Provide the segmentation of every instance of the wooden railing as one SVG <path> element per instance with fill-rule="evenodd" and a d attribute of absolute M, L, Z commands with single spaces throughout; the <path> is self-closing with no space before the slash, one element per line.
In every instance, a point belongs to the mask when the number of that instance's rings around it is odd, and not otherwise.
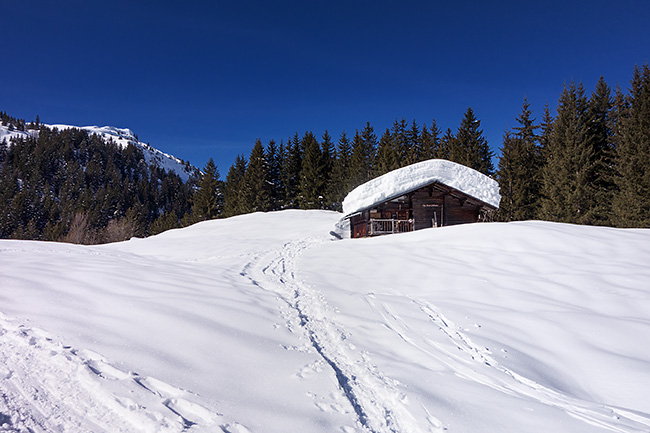
<path fill-rule="evenodd" d="M 371 236 L 375 235 L 388 234 L 413 231 L 413 220 L 382 219 L 369 219 L 369 235 Z"/>

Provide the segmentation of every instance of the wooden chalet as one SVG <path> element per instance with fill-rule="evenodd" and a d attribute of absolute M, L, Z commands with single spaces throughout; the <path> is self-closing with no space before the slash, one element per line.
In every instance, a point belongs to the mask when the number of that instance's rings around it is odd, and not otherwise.
<path fill-rule="evenodd" d="M 498 200 L 494 200 L 494 187 L 498 197 L 498 186 L 495 181 L 473 170 L 448 161 L 438 160 L 429 160 L 420 167 L 394 175 L 390 173 L 382 177 L 392 176 L 397 179 L 401 177 L 405 187 L 395 187 L 385 179 L 379 178 L 368 183 L 371 197 L 363 201 L 344 217 L 350 220 L 351 237 L 355 238 L 412 231 L 428 228 L 478 222 L 487 220 L 490 213 L 498 208 Z M 435 175 L 435 171 L 441 167 L 464 176 L 464 182 L 447 181 L 447 177 Z M 409 187 L 408 174 L 413 173 L 422 177 L 421 173 L 434 169 L 430 180 L 420 181 Z M 466 187 L 465 176 L 482 184 L 478 188 Z M 393 188 L 385 195 L 377 192 L 384 183 Z M 483 194 L 484 200 L 478 198 L 486 189 L 490 194 Z M 358 196 L 362 196 L 364 185 L 362 185 Z M 456 185 L 460 184 L 464 187 L 453 187 L 448 184 Z"/>
<path fill-rule="evenodd" d="M 478 222 L 486 219 L 489 212 L 498 209 L 493 206 L 439 182 L 435 181 L 430 184 L 395 198 L 384 201 L 366 209 L 361 210 L 349 216 L 350 221 L 351 235 L 354 238 L 412 231 L 427 228 Z"/>

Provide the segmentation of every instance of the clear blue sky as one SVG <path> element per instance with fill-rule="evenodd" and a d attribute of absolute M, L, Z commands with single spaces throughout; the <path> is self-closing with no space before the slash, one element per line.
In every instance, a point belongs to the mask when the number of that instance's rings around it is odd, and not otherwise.
<path fill-rule="evenodd" d="M 610 85 L 627 89 L 635 65 L 650 61 L 650 1 L 449 1 L 191 1 L 50 1 L 4 1 L 0 9 L 0 109 L 30 121 L 38 114 L 42 122 L 125 127 L 132 129 L 142 141 L 201 167 L 213 156 L 223 178 L 238 153 L 248 154 L 258 136 L 264 144 L 310 130 L 319 136 L 327 129 L 336 140 L 343 130 L 350 135 L 370 121 L 379 136 L 397 117 L 429 124 L 434 117 L 440 127 L 456 129 L 467 107 L 473 107 L 491 147 L 498 153 L 504 129 L 513 127 L 524 97 L 528 97 L 538 120 L 547 101 L 553 110 L 564 82 L 582 81 L 590 94 L 602 74 Z"/>

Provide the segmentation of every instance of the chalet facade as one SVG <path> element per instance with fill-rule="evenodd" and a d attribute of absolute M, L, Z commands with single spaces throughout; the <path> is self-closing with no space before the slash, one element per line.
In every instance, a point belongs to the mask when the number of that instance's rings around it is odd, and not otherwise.
<path fill-rule="evenodd" d="M 351 237 L 355 238 L 411 231 L 428 228 L 478 222 L 488 219 L 491 212 L 497 209 L 500 198 L 496 182 L 488 177 L 462 165 L 442 160 L 430 160 L 390 172 L 359 187 L 350 193 L 344 202 L 344 212 L 350 223 Z"/>

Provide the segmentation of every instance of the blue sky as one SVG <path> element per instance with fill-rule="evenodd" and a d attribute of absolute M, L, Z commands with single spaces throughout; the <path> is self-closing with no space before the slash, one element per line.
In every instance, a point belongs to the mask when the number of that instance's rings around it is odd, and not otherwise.
<path fill-rule="evenodd" d="M 53 2 L 49 1 L 3 2 L 0 29 L 0 110 L 29 121 L 38 114 L 43 122 L 132 128 L 142 141 L 201 167 L 213 156 L 223 177 L 239 152 L 247 156 L 256 138 L 280 140 L 311 129 L 318 137 L 327 129 L 336 140 L 343 130 L 350 135 L 370 121 L 379 136 L 397 117 L 429 124 L 434 117 L 441 128 L 456 130 L 467 107 L 472 107 L 491 146 L 498 153 L 504 130 L 513 126 L 526 96 L 539 120 L 545 102 L 554 109 L 563 84 L 572 80 L 583 82 L 589 94 L 601 74 L 611 86 L 628 87 L 635 65 L 650 61 L 650 4 L 647 0 L 597 1 L 494 2 L 376 1 L 121 1 L 99 2 L 83 0 Z"/>

